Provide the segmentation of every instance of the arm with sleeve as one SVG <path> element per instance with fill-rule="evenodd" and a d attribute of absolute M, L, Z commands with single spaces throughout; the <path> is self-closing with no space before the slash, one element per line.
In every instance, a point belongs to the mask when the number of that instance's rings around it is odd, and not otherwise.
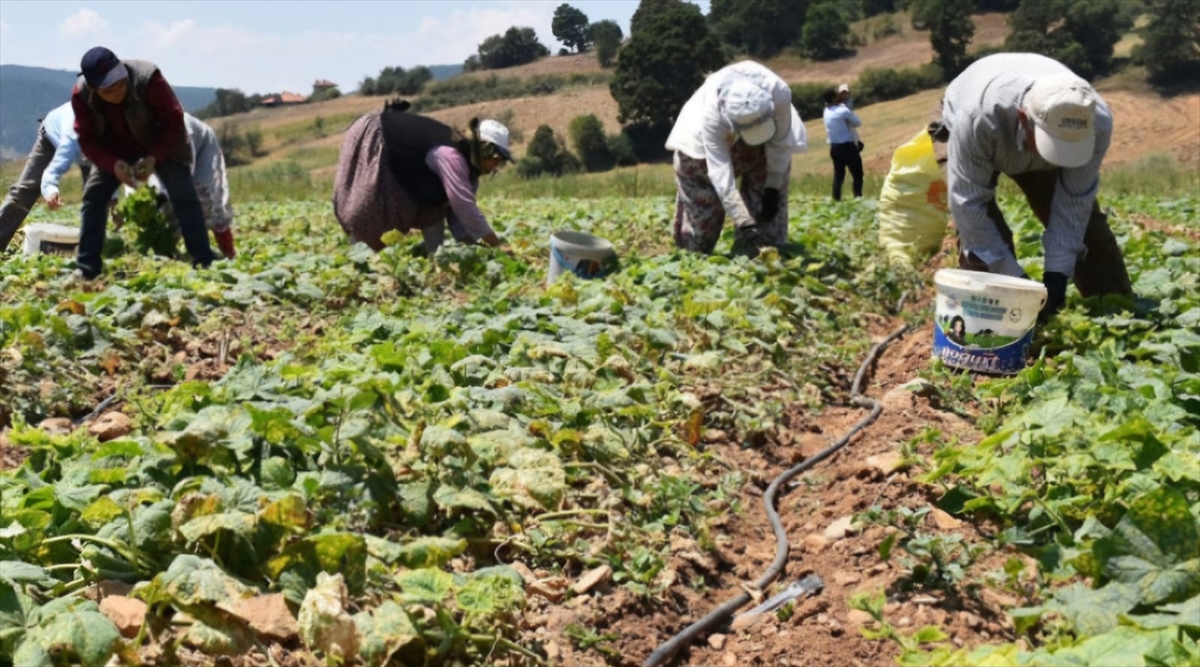
<path fill-rule="evenodd" d="M 706 115 L 701 132 L 701 137 L 709 179 L 722 203 L 724 210 L 738 228 L 749 226 L 755 222 L 736 187 L 736 181 L 727 140 L 728 126 L 718 110 L 714 109 Z"/>
<path fill-rule="evenodd" d="M 73 90 L 71 103 L 75 118 L 74 127 L 82 153 L 91 161 L 96 168 L 105 173 L 114 174 L 115 170 L 115 163 L 120 160 L 105 144 L 99 135 L 93 115 L 87 104 L 87 93 L 78 86 Z"/>
<path fill-rule="evenodd" d="M 994 272 L 1015 277 L 1025 277 L 1025 273 L 1018 263 L 1015 256 L 1008 248 L 995 224 L 988 216 L 987 206 L 995 197 L 994 187 L 990 185 L 994 171 L 992 156 L 995 140 L 994 135 L 981 119 L 968 119 L 953 124 L 947 148 L 948 161 L 946 166 L 949 206 L 958 231 L 963 251 L 975 254 Z"/>
<path fill-rule="evenodd" d="M 69 124 L 65 127 L 60 128 L 63 133 L 57 138 L 55 154 L 47 168 L 43 174 L 41 182 L 41 192 L 44 199 L 48 199 L 59 192 L 59 184 L 61 179 L 69 170 L 71 166 L 81 160 L 81 151 L 78 138 L 73 128 Z"/>
<path fill-rule="evenodd" d="M 495 233 L 477 206 L 475 189 L 471 181 L 468 164 L 464 156 L 451 146 L 441 146 L 430 151 L 426 156 L 426 165 L 440 176 L 452 212 L 450 223 L 452 232 L 464 231 L 469 234 L 472 240 L 477 241 Z"/>
<path fill-rule="evenodd" d="M 1111 139 L 1111 131 L 1097 132 L 1095 152 L 1090 162 L 1080 167 L 1061 170 L 1051 204 L 1050 219 L 1043 236 L 1043 244 L 1045 255 L 1045 271 L 1060 273 L 1073 278 L 1077 261 L 1085 249 L 1083 241 L 1090 219 L 1099 185 L 1100 168 Z"/>
<path fill-rule="evenodd" d="M 782 79 L 775 77 L 770 84 L 770 91 L 774 106 L 775 135 L 765 146 L 767 169 L 766 188 L 780 189 L 784 184 L 789 170 L 794 147 L 792 136 L 792 94 L 790 89 Z"/>

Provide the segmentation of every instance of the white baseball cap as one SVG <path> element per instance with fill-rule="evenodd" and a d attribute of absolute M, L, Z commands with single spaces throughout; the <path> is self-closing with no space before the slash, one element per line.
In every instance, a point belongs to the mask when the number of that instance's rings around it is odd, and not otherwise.
<path fill-rule="evenodd" d="M 839 85 L 837 89 L 837 93 L 848 92 L 850 91 L 848 84 L 844 83 L 840 85 Z"/>
<path fill-rule="evenodd" d="M 1039 154 L 1048 162 L 1061 167 L 1070 168 L 1082 166 L 1092 159 L 1095 147 L 1095 115 L 1096 93 L 1089 83 L 1074 74 L 1065 73 L 1038 79 L 1027 91 L 1022 102 L 1023 109 L 1034 125 L 1036 146 Z"/>
<path fill-rule="evenodd" d="M 735 80 L 723 91 L 722 98 L 725 115 L 746 145 L 755 146 L 764 144 L 774 138 L 776 131 L 776 125 L 774 119 L 774 103 L 769 94 L 760 87 L 744 80 Z"/>
<path fill-rule="evenodd" d="M 496 120 L 486 119 L 481 121 L 478 128 L 478 132 L 480 140 L 489 142 L 496 146 L 505 159 L 511 162 L 512 158 L 509 146 L 510 142 L 510 134 L 508 128 Z"/>

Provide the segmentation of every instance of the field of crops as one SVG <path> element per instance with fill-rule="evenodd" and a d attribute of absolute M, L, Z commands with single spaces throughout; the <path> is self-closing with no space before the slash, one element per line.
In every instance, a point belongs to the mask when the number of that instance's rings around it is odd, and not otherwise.
<path fill-rule="evenodd" d="M 811 571 L 826 579 L 826 590 L 742 629 L 723 628 L 679 656 L 678 664 L 1196 665 L 1200 656 L 1200 199 L 1129 198 L 1109 200 L 1139 299 L 1083 302 L 1072 289 L 1067 311 L 1036 337 L 1035 362 L 1018 377 L 988 381 L 930 363 L 931 273 L 890 269 L 875 244 L 874 203 L 793 199 L 790 245 L 755 259 L 686 255 L 670 249 L 668 198 L 485 200 L 515 256 L 459 245 L 426 259 L 411 236 L 378 254 L 346 244 L 326 200 L 245 204 L 238 209 L 239 258 L 203 271 L 130 253 L 111 260 L 96 284 L 72 282 L 66 259 L 10 257 L 0 263 L 0 426 L 0 579 L 0 665 L 637 665 L 659 644 L 758 577 L 775 549 L 759 504 L 766 483 L 866 412 L 849 403 L 850 381 L 869 347 L 901 323 L 913 332 L 883 353 L 867 392 L 884 399 L 885 415 L 830 462 L 788 487 L 779 509 L 794 545 L 783 584 Z M 544 283 L 549 232 L 563 227 L 591 231 L 615 242 L 622 269 L 605 281 Z M 1014 214 L 1022 255 L 1040 277 L 1040 229 L 1027 214 Z"/>

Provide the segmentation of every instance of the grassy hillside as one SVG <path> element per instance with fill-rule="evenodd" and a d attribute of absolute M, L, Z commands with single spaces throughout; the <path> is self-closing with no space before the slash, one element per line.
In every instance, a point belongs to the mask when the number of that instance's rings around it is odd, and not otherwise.
<path fill-rule="evenodd" d="M 257 129 L 262 135 L 261 154 L 249 164 L 230 170 L 236 191 L 270 197 L 269 189 L 304 191 L 327 189 L 331 182 L 343 131 L 356 117 L 382 106 L 386 98 L 351 95 L 334 100 L 279 109 L 260 109 L 210 122 L 218 129 L 231 124 L 243 131 Z M 1156 171 L 1174 163 L 1183 166 L 1183 174 L 1200 174 L 1200 95 L 1194 93 L 1166 98 L 1148 88 L 1136 74 L 1124 73 L 1096 83 L 1118 120 L 1114 142 L 1105 165 L 1109 184 L 1115 174 L 1135 175 L 1151 163 Z M 516 155 L 524 155 L 525 143 L 539 124 L 548 124 L 562 136 L 573 117 L 594 112 L 611 134 L 619 131 L 617 107 L 605 85 L 566 89 L 553 94 L 484 102 L 427 112 L 434 118 L 463 128 L 472 116 L 499 118 L 512 130 Z M 812 62 L 787 54 L 766 63 L 791 83 L 811 81 L 853 81 L 863 70 L 874 67 L 913 67 L 932 59 L 927 32 L 914 31 L 903 14 L 889 18 L 877 17 L 858 23 L 854 29 L 864 43 L 853 57 L 829 62 Z M 862 108 L 865 169 L 871 176 L 867 192 L 876 191 L 896 146 L 908 141 L 926 124 L 941 92 L 933 89 L 905 98 Z M 578 194 L 594 196 L 611 187 L 630 195 L 671 189 L 670 167 L 652 164 L 606 176 L 581 175 L 551 183 L 523 183 L 512 173 L 503 173 L 489 185 L 509 193 Z M 823 190 L 831 171 L 821 119 L 806 119 L 810 149 L 793 160 L 793 178 L 799 188 Z M 602 72 L 592 54 L 549 57 L 529 65 L 504 70 L 463 74 L 466 78 L 594 75 Z M 1001 44 L 1008 30 L 1005 14 L 975 15 L 976 32 L 973 48 Z M 875 38 L 886 20 L 899 32 Z"/>

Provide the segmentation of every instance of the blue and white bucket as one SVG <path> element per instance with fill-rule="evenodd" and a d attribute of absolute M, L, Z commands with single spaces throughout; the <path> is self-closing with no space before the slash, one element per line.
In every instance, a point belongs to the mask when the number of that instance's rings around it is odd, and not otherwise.
<path fill-rule="evenodd" d="M 595 279 L 602 278 L 614 272 L 618 266 L 618 257 L 612 244 L 606 240 L 583 232 L 565 230 L 552 233 L 550 242 L 551 258 L 547 281 L 548 285 L 553 283 L 564 271 L 568 271 L 583 279 Z"/>
<path fill-rule="evenodd" d="M 1047 293 L 1044 285 L 1036 281 L 988 273 L 955 269 L 941 269 L 933 276 L 937 292 L 933 356 L 949 366 L 979 372 L 997 374 L 1015 374 L 1024 368 L 1037 317 L 1046 301 Z"/>

